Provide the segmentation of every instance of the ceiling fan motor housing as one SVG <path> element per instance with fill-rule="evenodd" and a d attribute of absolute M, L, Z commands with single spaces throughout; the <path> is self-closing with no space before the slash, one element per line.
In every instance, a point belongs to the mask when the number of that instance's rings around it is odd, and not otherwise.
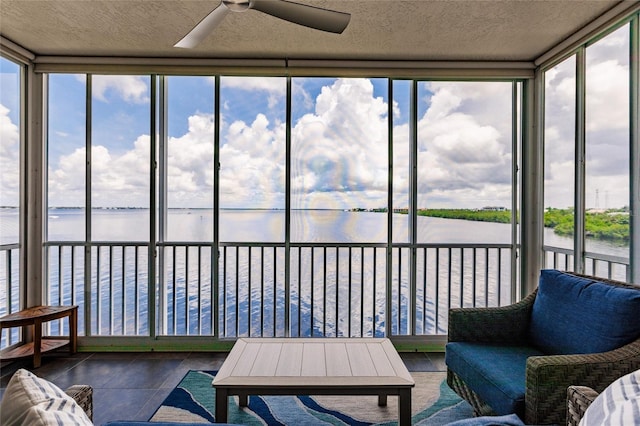
<path fill-rule="evenodd" d="M 234 12 L 243 12 L 251 8 L 253 1 L 251 0 L 222 0 L 223 4 L 230 10 Z"/>

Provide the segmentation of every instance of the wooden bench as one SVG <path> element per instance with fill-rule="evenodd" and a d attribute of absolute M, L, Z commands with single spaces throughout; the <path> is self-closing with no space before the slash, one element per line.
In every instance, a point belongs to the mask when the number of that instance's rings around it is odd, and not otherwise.
<path fill-rule="evenodd" d="M 41 364 L 41 355 L 69 344 L 69 350 L 71 354 L 77 352 L 77 312 L 78 306 L 75 305 L 71 306 L 37 306 L 26 309 L 4 316 L 0 320 L 0 338 L 3 329 L 8 328 L 27 326 L 31 326 L 33 331 L 33 341 L 14 347 L 8 348 L 0 352 L 0 359 L 2 361 L 33 356 L 33 367 L 38 368 Z M 67 317 L 69 322 L 69 339 L 65 339 L 42 336 L 42 324 L 54 320 L 59 319 Z"/>

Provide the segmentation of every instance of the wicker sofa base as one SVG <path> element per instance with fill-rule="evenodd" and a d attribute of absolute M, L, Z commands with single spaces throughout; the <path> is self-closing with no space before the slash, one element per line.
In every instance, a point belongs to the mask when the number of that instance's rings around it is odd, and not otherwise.
<path fill-rule="evenodd" d="M 450 370 L 447 370 L 447 383 L 450 388 L 471 405 L 476 416 L 491 416 L 496 415 L 489 405 L 483 402 L 477 394 L 467 386 L 465 382 L 454 372 Z"/>
<path fill-rule="evenodd" d="M 65 393 L 73 398 L 83 410 L 87 415 L 89 419 L 93 421 L 93 387 L 86 385 L 73 385 L 65 390 Z"/>
<path fill-rule="evenodd" d="M 588 407 L 595 399 L 598 395 L 598 392 L 589 387 L 583 386 L 570 386 L 567 391 L 567 426 L 577 426 L 584 415 Z"/>

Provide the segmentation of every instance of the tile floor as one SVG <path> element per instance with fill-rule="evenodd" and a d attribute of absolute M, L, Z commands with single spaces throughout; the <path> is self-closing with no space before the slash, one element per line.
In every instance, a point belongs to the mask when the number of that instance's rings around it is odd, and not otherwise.
<path fill-rule="evenodd" d="M 179 382 L 190 369 L 218 370 L 228 354 L 224 353 L 213 353 L 191 352 L 167 353 L 153 352 L 151 353 L 80 353 L 70 356 L 63 353 L 45 356 L 40 368 L 32 370 L 29 360 L 11 362 L 0 365 L 0 398 L 13 373 L 19 368 L 26 368 L 54 383 L 63 389 L 73 384 L 88 384 L 94 388 L 94 423 L 98 425 L 115 420 L 132 420 L 145 421 L 149 419 L 168 394 Z M 409 371 L 446 371 L 443 353 L 400 353 Z"/>

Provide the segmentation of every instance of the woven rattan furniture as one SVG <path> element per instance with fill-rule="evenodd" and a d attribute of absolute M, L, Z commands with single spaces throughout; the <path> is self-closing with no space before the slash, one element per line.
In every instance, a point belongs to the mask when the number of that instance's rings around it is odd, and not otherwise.
<path fill-rule="evenodd" d="M 565 424 L 567 413 L 567 389 L 571 386 L 587 386 L 599 393 L 616 379 L 628 373 L 640 368 L 640 338 L 616 349 L 600 353 L 533 356 L 526 358 L 524 408 L 524 420 L 526 424 Z M 527 346 L 530 333 L 530 323 L 538 289 L 520 302 L 509 306 L 493 308 L 461 308 L 451 309 L 449 313 L 449 342 L 473 342 L 479 345 L 510 346 Z M 448 367 L 447 378 L 449 386 L 472 405 L 477 415 L 505 414 L 496 412 L 457 374 Z M 640 291 L 640 287 L 614 281 L 574 274 L 574 276 L 592 279 L 618 287 Z M 581 412 L 587 407 L 573 406 L 572 411 Z M 584 322 L 591 320 L 588 315 L 583 317 Z M 630 321 L 638 321 L 637 316 Z M 598 303 L 606 303 L 605 299 Z"/>
<path fill-rule="evenodd" d="M 578 426 L 579 423 L 590 404 L 595 400 L 599 393 L 587 386 L 570 386 L 567 391 L 567 418 L 566 422 L 568 426 Z"/>
<path fill-rule="evenodd" d="M 93 421 L 93 387 L 86 385 L 73 385 L 65 390 L 65 393 L 73 398 L 84 411 L 87 415 L 89 419 Z"/>

